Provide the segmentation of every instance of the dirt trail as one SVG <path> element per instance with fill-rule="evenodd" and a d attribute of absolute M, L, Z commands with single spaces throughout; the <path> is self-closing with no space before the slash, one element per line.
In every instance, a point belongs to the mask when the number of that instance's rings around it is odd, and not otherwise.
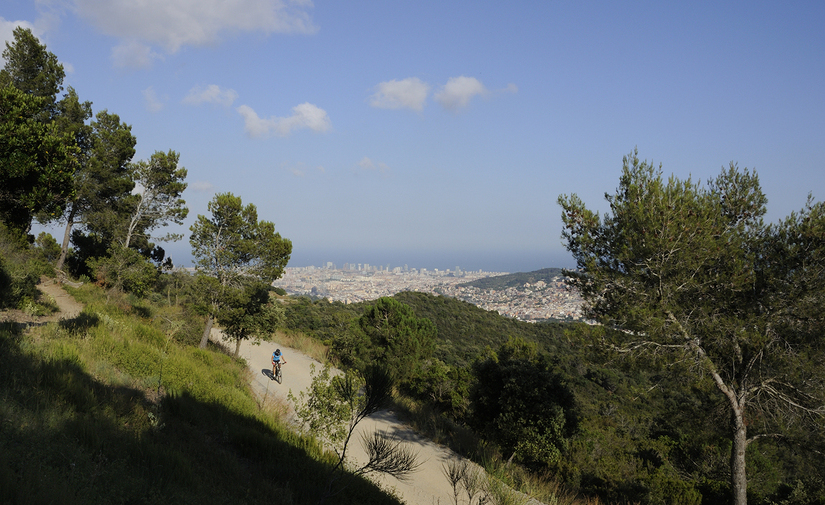
<path fill-rule="evenodd" d="M 359 424 L 349 450 L 351 459 L 358 464 L 366 461 L 366 455 L 360 443 L 362 433 L 371 434 L 377 429 L 414 445 L 421 466 L 404 481 L 382 475 L 372 476 L 374 480 L 386 489 L 392 489 L 408 505 L 422 505 L 449 504 L 453 502 L 452 490 L 442 471 L 443 465 L 451 459 L 460 457 L 449 449 L 421 437 L 399 420 L 392 411 L 384 410 L 366 419 Z M 272 343 L 256 345 L 246 341 L 241 344 L 240 352 L 253 372 L 252 387 L 262 401 L 278 401 L 288 404 L 287 395 L 290 389 L 296 397 L 299 392 L 307 390 L 311 383 L 310 371 L 312 364 L 319 370 L 322 366 L 319 362 L 294 349 Z M 76 317 L 83 310 L 83 305 L 78 302 L 52 279 L 43 278 L 38 285 L 39 289 L 54 300 L 61 312 L 42 317 L 31 317 L 20 312 L 14 319 L 25 318 L 24 323 L 40 323 Z M 283 380 L 281 385 L 270 379 L 271 371 L 270 357 L 276 347 L 280 347 L 287 363 L 283 368 Z M 220 330 L 213 330 L 213 339 L 220 342 L 222 335 Z"/>
<path fill-rule="evenodd" d="M 54 300 L 60 310 L 59 312 L 50 316 L 46 316 L 43 320 L 50 321 L 62 319 L 69 319 L 77 317 L 83 309 L 83 305 L 77 301 L 71 296 L 53 279 L 42 277 L 38 286 L 40 291 L 49 296 Z"/>
<path fill-rule="evenodd" d="M 392 411 L 385 410 L 377 413 L 359 424 L 349 450 L 353 460 L 361 463 L 366 462 L 366 455 L 360 443 L 362 433 L 372 434 L 376 429 L 390 434 L 414 445 L 418 455 L 419 468 L 405 482 L 389 476 L 378 476 L 373 479 L 386 489 L 394 489 L 404 502 L 411 505 L 453 504 L 452 489 L 442 471 L 442 465 L 450 459 L 458 457 L 453 451 L 423 438 L 416 434 L 412 429 L 400 422 Z M 263 343 L 258 346 L 246 341 L 241 346 L 240 353 L 247 361 L 250 368 L 254 373 L 252 385 L 260 398 L 276 398 L 286 403 L 289 390 L 297 397 L 299 392 L 308 389 L 311 383 L 310 368 L 313 363 L 318 371 L 323 365 L 296 350 L 273 343 Z M 281 349 L 287 363 L 283 368 L 283 383 L 279 384 L 269 378 L 271 371 L 271 355 L 277 346 Z M 213 333 L 214 337 L 220 338 L 219 334 Z"/>
<path fill-rule="evenodd" d="M 47 297 L 52 299 L 58 307 L 59 311 L 46 316 L 37 316 L 30 314 L 18 309 L 12 309 L 0 310 L 0 321 L 7 321 L 17 323 L 24 326 L 33 325 L 39 325 L 62 319 L 70 319 L 78 316 L 83 309 L 83 305 L 78 302 L 71 296 L 53 279 L 43 276 L 36 287 Z"/>

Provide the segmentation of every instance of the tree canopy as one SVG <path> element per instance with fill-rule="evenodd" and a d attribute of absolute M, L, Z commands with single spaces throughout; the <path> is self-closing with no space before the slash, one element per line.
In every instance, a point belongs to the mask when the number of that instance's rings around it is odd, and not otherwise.
<path fill-rule="evenodd" d="M 268 286 L 260 282 L 247 282 L 239 289 L 224 289 L 220 310 L 216 313 L 216 318 L 223 328 L 226 334 L 236 342 L 235 357 L 239 355 L 241 342 L 254 336 L 259 336 L 273 332 L 281 321 L 283 317 L 283 308 L 271 302 Z"/>
<path fill-rule="evenodd" d="M 166 226 L 170 223 L 181 224 L 189 212 L 185 202 L 180 196 L 187 186 L 184 180 L 187 174 L 187 169 L 178 166 L 179 154 L 171 150 L 167 153 L 157 151 L 146 161 L 137 162 L 130 167 L 131 176 L 139 190 L 133 197 L 130 208 L 131 210 L 124 243 L 124 247 L 129 247 L 133 235 L 137 232 L 145 233 L 157 227 Z M 168 236 L 163 239 L 178 240 L 181 236 Z"/>
<path fill-rule="evenodd" d="M 398 380 L 403 381 L 420 368 L 422 360 L 430 359 L 435 351 L 436 327 L 429 319 L 416 316 L 411 307 L 392 298 L 382 297 L 366 307 L 363 314 L 358 321 L 359 328 L 367 337 L 369 345 L 359 351 L 368 355 L 367 363 L 374 362 L 383 363 Z"/>
<path fill-rule="evenodd" d="M 43 122 L 48 122 L 53 119 L 57 112 L 57 96 L 62 89 L 62 83 L 65 76 L 65 71 L 55 55 L 49 51 L 33 34 L 29 28 L 18 27 L 13 30 L 13 42 L 6 42 L 6 47 L 2 54 L 5 64 L 4 68 L 0 71 L 0 87 L 12 86 L 28 95 L 42 98 L 41 109 L 36 117 Z"/>
<path fill-rule="evenodd" d="M 258 221 L 257 209 L 254 204 L 243 205 L 241 198 L 230 193 L 216 194 L 207 206 L 212 217 L 200 215 L 190 229 L 192 233 L 190 241 L 198 275 L 213 278 L 219 289 L 210 290 L 207 323 L 201 343 L 201 348 L 206 346 L 214 317 L 224 302 L 224 297 L 231 299 L 232 290 L 242 289 L 245 279 L 250 278 L 269 284 L 281 276 L 290 256 L 292 248 L 291 241 L 280 236 L 274 229 L 274 223 L 267 221 Z"/>
<path fill-rule="evenodd" d="M 124 206 L 134 187 L 134 183 L 129 176 L 128 167 L 135 152 L 136 137 L 131 133 L 131 126 L 121 122 L 119 115 L 104 110 L 97 113 L 94 120 L 88 127 L 87 139 L 83 142 L 77 142 L 81 149 L 80 164 L 73 180 L 75 194 L 67 207 L 63 218 L 66 222 L 61 254 L 56 267 L 61 268 L 68 252 L 69 241 L 72 237 L 73 227 L 77 224 L 81 225 L 83 231 L 96 236 L 103 245 L 103 251 L 114 242 L 121 216 L 125 211 Z M 91 252 L 79 247 L 77 253 L 84 257 L 93 256 Z M 75 238 L 76 246 L 88 241 L 78 234 Z"/>
<path fill-rule="evenodd" d="M 777 225 L 767 226 L 762 221 L 767 200 L 760 188 L 757 175 L 732 164 L 707 185 L 672 177 L 664 181 L 661 168 L 639 159 L 636 151 L 625 157 L 619 186 L 614 195 L 605 195 L 611 212 L 602 217 L 587 208 L 575 194 L 558 197 L 563 211 L 563 238 L 579 269 L 568 272 L 570 284 L 585 297 L 587 315 L 620 330 L 611 344 L 619 352 L 644 351 L 678 362 L 688 360 L 697 380 L 709 377 L 726 400 L 731 417 L 731 481 L 734 503 L 746 503 L 747 486 L 745 456 L 748 445 L 759 438 L 787 436 L 789 425 L 808 421 L 821 424 L 824 409 L 821 340 L 810 332 L 821 325 L 822 313 L 798 307 L 822 307 L 821 272 L 824 218 L 821 204 L 812 204 Z M 793 287 L 801 280 L 811 281 L 803 288 Z"/>
<path fill-rule="evenodd" d="M 470 422 L 480 431 L 499 443 L 514 458 L 528 465 L 547 466 L 557 464 L 566 448 L 567 439 L 575 430 L 576 423 L 573 394 L 559 375 L 552 370 L 546 356 L 539 353 L 535 343 L 520 338 L 507 340 L 496 352 L 488 351 L 484 357 L 475 363 L 474 369 L 477 380 L 471 395 L 473 409 Z"/>
<path fill-rule="evenodd" d="M 33 217 L 39 213 L 53 216 L 62 213 L 64 206 L 73 193 L 72 179 L 76 166 L 75 154 L 78 150 L 70 133 L 59 134 L 56 130 L 54 123 L 44 123 L 38 118 L 45 99 L 26 94 L 13 86 L 0 87 L 0 178 L 4 182 L 0 191 L 0 218 L 10 227 L 23 234 L 28 233 Z"/>

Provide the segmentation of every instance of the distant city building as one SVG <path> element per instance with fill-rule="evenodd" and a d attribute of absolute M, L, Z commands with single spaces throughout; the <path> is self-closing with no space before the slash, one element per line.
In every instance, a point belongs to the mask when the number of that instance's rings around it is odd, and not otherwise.
<path fill-rule="evenodd" d="M 581 309 L 582 299 L 575 293 L 568 290 L 563 278 L 557 277 L 547 282 L 540 280 L 533 283 L 525 283 L 518 288 L 494 289 L 482 289 L 471 286 L 460 286 L 476 280 L 506 274 L 481 271 L 466 272 L 457 266 L 454 272 L 449 269 L 443 271 L 411 268 L 407 265 L 390 269 L 390 265 L 370 268 L 369 264 L 345 263 L 341 270 L 336 269 L 334 264 L 327 262 L 325 267 L 317 268 L 313 266 L 299 268 L 287 267 L 282 278 L 272 284 L 294 295 L 305 295 L 349 303 L 373 300 L 385 296 L 391 296 L 401 291 L 414 291 L 458 298 L 487 310 L 493 310 L 503 315 L 526 321 L 538 321 L 550 319 L 582 320 Z"/>

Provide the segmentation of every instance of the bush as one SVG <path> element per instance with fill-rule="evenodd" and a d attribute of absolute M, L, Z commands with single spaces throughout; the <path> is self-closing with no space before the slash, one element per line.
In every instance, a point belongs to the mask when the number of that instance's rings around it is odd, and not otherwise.
<path fill-rule="evenodd" d="M 577 425 L 576 405 L 573 393 L 562 377 L 553 371 L 546 356 L 538 354 L 536 345 L 522 339 L 511 339 L 499 348 L 498 353 L 490 352 L 486 358 L 478 361 L 474 367 L 476 381 L 471 396 L 472 407 L 470 423 L 519 461 L 532 468 L 551 467 L 559 462 Z"/>
<path fill-rule="evenodd" d="M 469 393 L 472 375 L 468 369 L 453 367 L 438 359 L 431 359 L 425 361 L 416 374 L 408 382 L 407 389 L 418 398 L 434 405 L 441 411 L 447 413 L 454 419 L 461 419 L 466 413 L 469 406 Z"/>
<path fill-rule="evenodd" d="M 54 263 L 58 260 L 61 253 L 61 247 L 53 236 L 45 232 L 41 232 L 35 240 L 35 246 L 44 261 L 48 263 Z"/>
<path fill-rule="evenodd" d="M 0 308 L 18 308 L 35 303 L 40 297 L 40 293 L 36 286 L 41 275 L 53 272 L 47 264 L 32 251 L 28 243 L 16 237 L 0 225 Z"/>
<path fill-rule="evenodd" d="M 109 256 L 88 260 L 88 267 L 93 271 L 99 284 L 106 287 L 119 289 L 139 296 L 143 296 L 150 291 L 157 281 L 159 274 L 157 268 L 137 251 L 129 248 L 115 247 L 109 249 Z"/>

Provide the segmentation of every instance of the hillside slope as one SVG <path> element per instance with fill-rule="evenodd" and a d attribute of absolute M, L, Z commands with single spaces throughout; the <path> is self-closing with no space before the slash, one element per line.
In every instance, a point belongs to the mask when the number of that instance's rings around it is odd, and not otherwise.
<path fill-rule="evenodd" d="M 367 460 L 367 455 L 360 443 L 362 437 L 380 431 L 413 446 L 420 464 L 416 471 L 403 480 L 384 475 L 371 475 L 370 477 L 384 487 L 393 489 L 407 505 L 431 505 L 435 503 L 452 503 L 452 488 L 443 473 L 442 466 L 448 461 L 461 459 L 459 455 L 448 448 L 426 439 L 401 422 L 392 410 L 382 410 L 364 420 L 356 429 L 348 453 L 350 462 L 364 464 Z M 247 341 L 242 344 L 240 352 L 252 372 L 251 382 L 258 396 L 263 401 L 286 403 L 289 390 L 295 395 L 311 387 L 311 365 L 319 369 L 323 365 L 299 351 L 275 342 L 266 342 L 258 346 Z M 276 347 L 281 349 L 287 361 L 283 373 L 283 384 L 270 380 L 270 355 Z"/>
<path fill-rule="evenodd" d="M 312 439 L 297 435 L 277 420 L 277 409 L 267 408 L 250 393 L 247 367 L 214 348 L 204 351 L 175 340 L 175 327 L 166 325 L 174 308 L 159 309 L 140 301 L 101 292 L 96 286 L 86 285 L 72 293 L 83 298 L 86 307 L 78 316 L 53 322 L 36 322 L 25 331 L 11 320 L 0 324 L 0 453 L 0 504 L 59 504 L 136 503 L 232 504 L 317 503 L 320 482 L 328 475 L 331 460 Z M 398 504 L 398 500 L 364 479 L 352 478 L 334 503 L 371 503 Z"/>
<path fill-rule="evenodd" d="M 475 287 L 481 289 L 490 289 L 501 290 L 509 288 L 522 288 L 526 283 L 534 284 L 540 281 L 547 283 L 563 275 L 563 270 L 558 268 L 546 268 L 530 272 L 520 272 L 498 276 L 488 277 L 461 284 L 458 286 L 471 287 Z"/>

